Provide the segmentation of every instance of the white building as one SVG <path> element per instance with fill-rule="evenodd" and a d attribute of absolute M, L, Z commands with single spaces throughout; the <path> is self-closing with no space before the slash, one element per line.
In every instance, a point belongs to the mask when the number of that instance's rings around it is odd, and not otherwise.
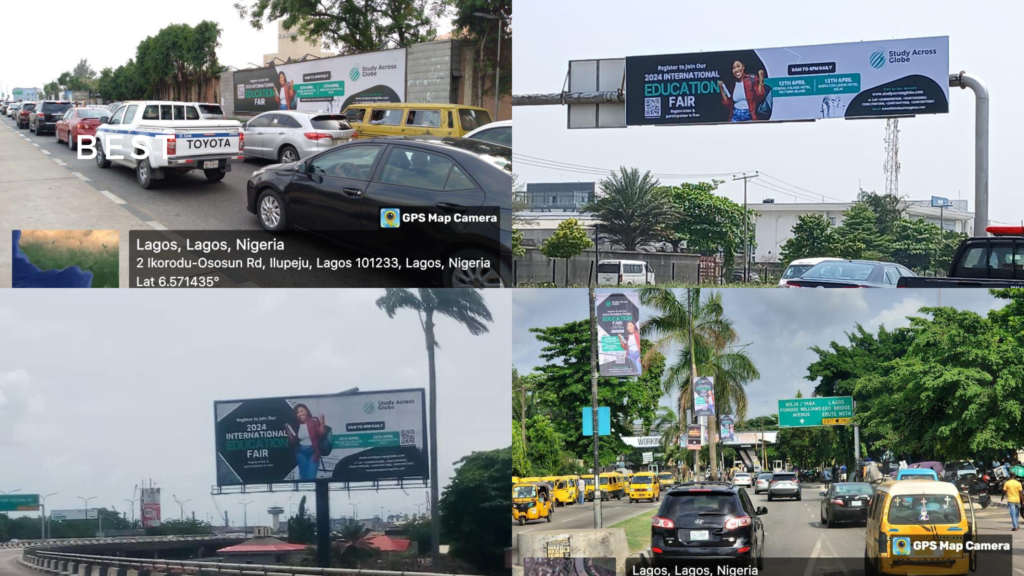
<path fill-rule="evenodd" d="M 749 206 L 755 213 L 755 240 L 757 245 L 754 254 L 754 261 L 762 263 L 777 262 L 782 245 L 792 236 L 792 229 L 797 223 L 799 216 L 810 214 L 819 214 L 825 217 L 833 227 L 843 224 L 843 212 L 852 206 L 853 202 L 837 203 L 766 203 Z M 941 218 L 941 225 L 945 230 L 974 235 L 974 214 L 967 211 L 967 200 L 952 200 L 953 207 L 942 209 L 932 208 L 928 200 L 908 200 L 903 203 L 905 217 L 912 219 L 924 219 L 938 226 Z"/>

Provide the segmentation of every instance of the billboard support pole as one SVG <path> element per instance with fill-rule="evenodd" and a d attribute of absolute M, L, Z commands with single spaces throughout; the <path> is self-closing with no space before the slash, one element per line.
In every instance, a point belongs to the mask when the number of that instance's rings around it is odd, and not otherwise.
<path fill-rule="evenodd" d="M 316 547 L 317 565 L 321 568 L 330 568 L 330 523 L 329 480 L 323 479 L 315 482 L 316 531 Z"/>
<path fill-rule="evenodd" d="M 860 464 L 860 445 L 859 426 L 856 422 L 856 416 L 854 416 L 854 446 L 855 464 L 858 468 L 856 469 L 859 470 Z M 853 405 L 854 413 L 855 415 L 856 403 L 854 400 Z"/>
<path fill-rule="evenodd" d="M 594 500 L 594 529 L 603 529 L 602 506 L 602 497 L 600 487 L 599 431 L 598 412 L 598 375 L 599 377 L 597 353 L 596 291 L 593 285 L 589 288 L 590 334 L 591 356 L 591 385 L 593 448 Z"/>
<path fill-rule="evenodd" d="M 987 236 L 985 229 L 988 225 L 989 197 L 989 93 L 984 81 L 961 70 L 960 74 L 949 74 L 949 83 L 950 87 L 970 88 L 974 91 L 976 100 L 975 137 L 975 207 L 974 236 Z"/>

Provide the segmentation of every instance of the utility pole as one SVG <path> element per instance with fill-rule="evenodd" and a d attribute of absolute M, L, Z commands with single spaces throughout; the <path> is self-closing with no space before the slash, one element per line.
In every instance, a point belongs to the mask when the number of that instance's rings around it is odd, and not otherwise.
<path fill-rule="evenodd" d="M 692 387 L 697 379 L 697 374 L 693 352 L 693 341 L 692 326 L 693 322 L 692 311 L 692 301 L 691 288 L 686 288 L 687 308 L 687 327 L 689 348 L 690 352 L 691 368 L 691 396 L 692 394 Z M 700 449 L 694 451 L 694 481 L 698 479 L 700 467 L 699 454 L 700 456 Z M 685 402 L 690 403 L 689 398 Z"/>
<path fill-rule="evenodd" d="M 756 170 L 753 175 L 744 174 L 740 176 L 734 176 L 733 181 L 739 180 L 743 180 L 744 191 L 743 202 L 743 235 L 744 283 L 749 282 L 749 239 L 748 228 L 749 224 L 747 194 L 747 184 L 748 180 L 759 177 L 759 174 Z M 712 440 L 709 435 L 709 442 Z"/>
<path fill-rule="evenodd" d="M 96 496 L 85 498 L 80 496 L 76 496 L 76 498 L 83 500 L 85 507 L 85 516 L 86 522 L 88 519 L 88 512 L 89 510 L 88 503 L 91 499 L 95 499 L 97 497 Z"/>
<path fill-rule="evenodd" d="M 856 422 L 856 402 L 853 400 L 854 422 L 854 450 L 856 471 L 860 471 L 860 453 L 859 430 L 859 426 Z M 863 479 L 859 479 L 859 481 L 863 481 Z"/>
<path fill-rule="evenodd" d="M 251 499 L 250 501 L 239 501 L 239 505 L 243 505 L 244 529 L 243 534 L 247 537 L 248 533 L 247 516 L 247 508 L 248 504 L 252 503 Z"/>
<path fill-rule="evenodd" d="M 598 379 L 599 375 L 597 353 L 596 293 L 596 289 L 592 285 L 589 290 L 591 374 L 592 423 L 594 490 L 594 529 L 603 528 L 602 509 L 602 498 L 599 479 L 600 469 L 599 446 L 598 389 Z"/>
<path fill-rule="evenodd" d="M 51 493 L 41 497 L 41 539 L 45 540 L 47 532 L 47 518 L 46 514 L 45 501 L 49 496 L 55 495 L 58 493 Z"/>
<path fill-rule="evenodd" d="M 176 495 L 172 495 L 173 500 L 179 505 L 180 515 L 180 520 L 184 520 L 183 507 L 185 503 L 191 501 L 191 499 L 187 499 L 183 501 L 177 500 Z"/>

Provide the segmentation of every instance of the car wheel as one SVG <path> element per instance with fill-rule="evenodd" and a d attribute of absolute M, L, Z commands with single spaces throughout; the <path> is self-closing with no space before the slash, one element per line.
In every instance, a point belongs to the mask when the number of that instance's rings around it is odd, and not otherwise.
<path fill-rule="evenodd" d="M 492 261 L 493 266 L 483 267 L 474 267 L 465 269 L 455 268 L 449 268 L 444 271 L 443 284 L 445 288 L 504 288 L 504 283 L 498 270 L 499 262 L 493 262 L 497 254 L 489 255 L 482 249 L 465 249 L 456 252 L 451 257 L 469 261 L 484 260 Z"/>
<path fill-rule="evenodd" d="M 772 495 L 769 491 L 767 498 L 767 499 L 769 502 L 773 500 Z"/>
<path fill-rule="evenodd" d="M 59 130 L 55 129 L 54 133 L 57 143 L 61 143 L 60 137 L 59 134 Z"/>
<path fill-rule="evenodd" d="M 97 143 L 96 150 L 96 154 L 95 158 L 98 167 L 102 169 L 106 169 L 110 167 L 111 163 L 110 161 L 106 159 L 102 146 Z"/>
<path fill-rule="evenodd" d="M 802 496 L 803 495 L 799 494 L 794 498 L 798 501 L 800 501 L 802 500 Z"/>
<path fill-rule="evenodd" d="M 553 515 L 551 511 L 549 511 L 549 513 L 547 516 L 547 522 L 552 522 L 552 515 Z"/>
<path fill-rule="evenodd" d="M 819 515 L 820 519 L 820 523 L 825 526 L 828 522 L 825 513 L 820 510 Z"/>
<path fill-rule="evenodd" d="M 67 142 L 69 150 L 74 150 L 78 147 L 72 132 L 69 129 L 68 135 Z"/>
<path fill-rule="evenodd" d="M 213 182 L 217 182 L 221 181 L 225 177 L 226 173 L 218 168 L 216 169 L 204 169 L 204 173 L 208 181 Z"/>
<path fill-rule="evenodd" d="M 831 529 L 835 527 L 835 521 L 831 514 L 827 512 L 826 515 L 826 521 L 827 527 Z"/>
<path fill-rule="evenodd" d="M 285 231 L 288 225 L 287 210 L 279 194 L 275 191 L 271 189 L 267 189 L 260 196 L 257 203 L 258 211 L 258 216 L 261 226 L 267 231 L 273 233 L 279 233 Z"/>
<path fill-rule="evenodd" d="M 874 565 L 869 558 L 865 550 L 864 563 L 864 572 L 866 576 L 877 576 L 878 572 Z"/>
<path fill-rule="evenodd" d="M 137 183 L 144 189 L 151 189 L 153 184 L 152 177 L 152 169 L 148 158 L 137 161 L 136 171 Z"/>
<path fill-rule="evenodd" d="M 286 145 L 279 151 L 278 159 L 280 163 L 288 163 L 295 162 L 299 160 L 299 156 L 295 148 L 291 146 Z"/>
<path fill-rule="evenodd" d="M 520 516 L 518 522 L 520 526 L 523 526 L 525 523 L 524 517 Z"/>

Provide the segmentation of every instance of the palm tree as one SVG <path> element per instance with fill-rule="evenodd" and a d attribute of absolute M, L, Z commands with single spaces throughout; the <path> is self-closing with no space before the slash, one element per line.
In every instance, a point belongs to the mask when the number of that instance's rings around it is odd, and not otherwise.
<path fill-rule="evenodd" d="M 434 319 L 435 315 L 445 316 L 463 325 L 475 336 L 488 332 L 485 322 L 493 322 L 492 316 L 481 293 L 474 289 L 432 289 L 420 288 L 417 295 L 407 289 L 386 289 L 385 295 L 375 302 L 392 319 L 399 309 L 414 310 L 418 315 L 425 335 L 429 372 L 429 428 L 431 515 L 431 552 L 432 566 L 436 568 L 439 562 L 440 528 L 438 504 L 439 500 L 437 448 L 437 428 L 435 350 L 441 346 L 436 340 Z"/>
<path fill-rule="evenodd" d="M 667 356 L 671 349 L 677 350 L 676 361 L 668 369 L 663 380 L 663 391 L 668 395 L 677 394 L 680 420 L 680 431 L 685 430 L 685 412 L 692 398 L 691 381 L 692 377 L 691 362 L 695 365 L 697 375 L 715 377 L 715 415 L 734 411 L 741 421 L 746 415 L 747 405 L 745 384 L 760 377 L 758 370 L 742 348 L 734 346 L 739 339 L 732 321 L 725 316 L 721 292 L 713 292 L 702 299 L 699 289 L 688 290 L 689 307 L 685 297 L 680 300 L 671 289 L 657 288 L 642 288 L 639 293 L 640 302 L 660 313 L 643 324 L 640 332 L 654 343 L 645 353 L 644 362 L 649 361 L 657 351 Z M 714 417 L 708 426 L 714 427 Z"/>
<path fill-rule="evenodd" d="M 613 173 L 599 183 L 604 195 L 586 206 L 584 210 L 591 212 L 601 221 L 601 231 L 626 251 L 634 251 L 639 246 L 652 241 L 661 240 L 667 236 L 668 224 L 673 222 L 677 210 L 668 193 L 661 186 L 659 181 L 648 171 L 641 175 L 638 169 L 621 167 L 618 173 Z"/>
<path fill-rule="evenodd" d="M 342 567 L 359 567 L 360 560 L 373 555 L 375 548 L 370 541 L 371 530 L 367 528 L 360 522 L 354 519 L 347 519 L 341 526 L 339 531 L 340 541 L 335 558 Z"/>

